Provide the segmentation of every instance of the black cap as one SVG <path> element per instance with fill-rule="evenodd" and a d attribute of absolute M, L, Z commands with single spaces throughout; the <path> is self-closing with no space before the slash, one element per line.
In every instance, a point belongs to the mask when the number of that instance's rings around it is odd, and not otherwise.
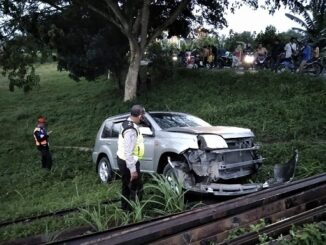
<path fill-rule="evenodd" d="M 131 116 L 135 116 L 135 117 L 145 114 L 145 108 L 143 106 L 139 105 L 134 105 L 133 107 L 132 105 L 131 112 Z"/>

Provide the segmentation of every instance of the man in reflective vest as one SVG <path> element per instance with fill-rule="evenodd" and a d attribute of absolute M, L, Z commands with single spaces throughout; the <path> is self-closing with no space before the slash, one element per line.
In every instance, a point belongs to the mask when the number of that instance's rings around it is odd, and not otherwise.
<path fill-rule="evenodd" d="M 140 105 L 134 105 L 131 109 L 130 117 L 125 121 L 122 124 L 119 136 L 118 143 L 117 160 L 118 166 L 122 176 L 122 194 L 125 198 L 121 198 L 121 208 L 127 211 L 131 208 L 127 200 L 135 201 L 137 196 L 140 201 L 142 193 L 142 182 L 140 174 L 140 165 L 139 160 L 143 157 L 144 153 L 144 146 L 143 137 L 138 128 L 138 124 L 140 124 L 145 113 L 145 109 Z"/>
<path fill-rule="evenodd" d="M 42 167 L 47 169 L 50 170 L 52 166 L 52 159 L 51 154 L 49 150 L 49 146 L 48 141 L 49 136 L 46 131 L 45 127 L 45 123 L 46 123 L 45 117 L 41 116 L 38 119 L 38 121 L 37 125 L 34 130 L 33 134 L 37 148 L 40 151 L 41 155 Z"/>

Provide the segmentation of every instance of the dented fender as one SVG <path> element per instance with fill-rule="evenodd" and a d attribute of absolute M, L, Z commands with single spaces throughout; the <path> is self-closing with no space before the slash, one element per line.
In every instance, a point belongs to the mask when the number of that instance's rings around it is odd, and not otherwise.
<path fill-rule="evenodd" d="M 193 134 L 177 133 L 166 133 L 168 137 L 164 137 L 164 140 L 160 141 L 160 147 L 165 149 L 165 151 L 169 151 L 174 152 L 178 154 L 182 154 L 186 151 L 190 149 L 204 149 L 208 150 L 219 149 L 227 149 L 228 146 L 224 138 L 219 135 L 215 134 Z"/>

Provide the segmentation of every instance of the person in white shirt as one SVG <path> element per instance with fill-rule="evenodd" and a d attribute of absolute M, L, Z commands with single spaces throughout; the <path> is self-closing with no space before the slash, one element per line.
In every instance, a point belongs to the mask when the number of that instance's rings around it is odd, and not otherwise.
<path fill-rule="evenodd" d="M 131 109 L 130 117 L 122 123 L 118 141 L 117 161 L 119 169 L 121 174 L 122 184 L 122 189 L 121 193 L 123 197 L 121 199 L 121 208 L 126 211 L 131 211 L 131 206 L 129 201 L 135 201 L 137 197 L 141 201 L 142 191 L 142 186 L 143 186 L 140 174 L 140 164 L 139 160 L 143 157 L 144 153 L 144 142 L 143 137 L 139 130 L 138 126 L 141 122 L 144 117 L 145 112 L 145 108 L 140 105 L 134 105 Z"/>
<path fill-rule="evenodd" d="M 285 51 L 285 59 L 290 59 L 293 57 L 291 56 L 297 55 L 297 47 L 295 38 L 291 38 L 291 40 L 286 44 L 284 49 Z"/>

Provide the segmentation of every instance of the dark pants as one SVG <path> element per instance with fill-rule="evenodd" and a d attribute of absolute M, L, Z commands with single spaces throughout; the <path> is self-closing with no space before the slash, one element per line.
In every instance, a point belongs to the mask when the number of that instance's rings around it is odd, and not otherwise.
<path fill-rule="evenodd" d="M 208 62 L 208 57 L 204 57 L 203 60 L 203 64 L 206 68 L 206 66 Z"/>
<path fill-rule="evenodd" d="M 117 157 L 117 161 L 119 169 L 121 173 L 122 179 L 122 194 L 127 200 L 132 201 L 136 201 L 136 195 L 140 201 L 142 197 L 142 195 L 143 187 L 140 172 L 140 165 L 139 160 L 136 164 L 136 170 L 138 174 L 138 178 L 130 182 L 130 171 L 127 167 L 126 162 L 118 157 Z M 123 198 L 121 198 L 121 208 L 124 210 L 131 210 L 131 208 L 128 202 Z"/>
<path fill-rule="evenodd" d="M 280 59 L 281 60 L 279 56 L 275 57 L 272 57 L 271 60 L 271 67 L 272 71 L 278 72 L 277 71 L 277 69 L 280 63 Z"/>
<path fill-rule="evenodd" d="M 41 146 L 37 146 L 37 147 L 41 154 L 42 163 L 42 167 L 45 168 L 49 169 L 50 170 L 52 166 L 52 157 L 50 152 L 49 149 L 48 145 L 39 145 Z"/>

